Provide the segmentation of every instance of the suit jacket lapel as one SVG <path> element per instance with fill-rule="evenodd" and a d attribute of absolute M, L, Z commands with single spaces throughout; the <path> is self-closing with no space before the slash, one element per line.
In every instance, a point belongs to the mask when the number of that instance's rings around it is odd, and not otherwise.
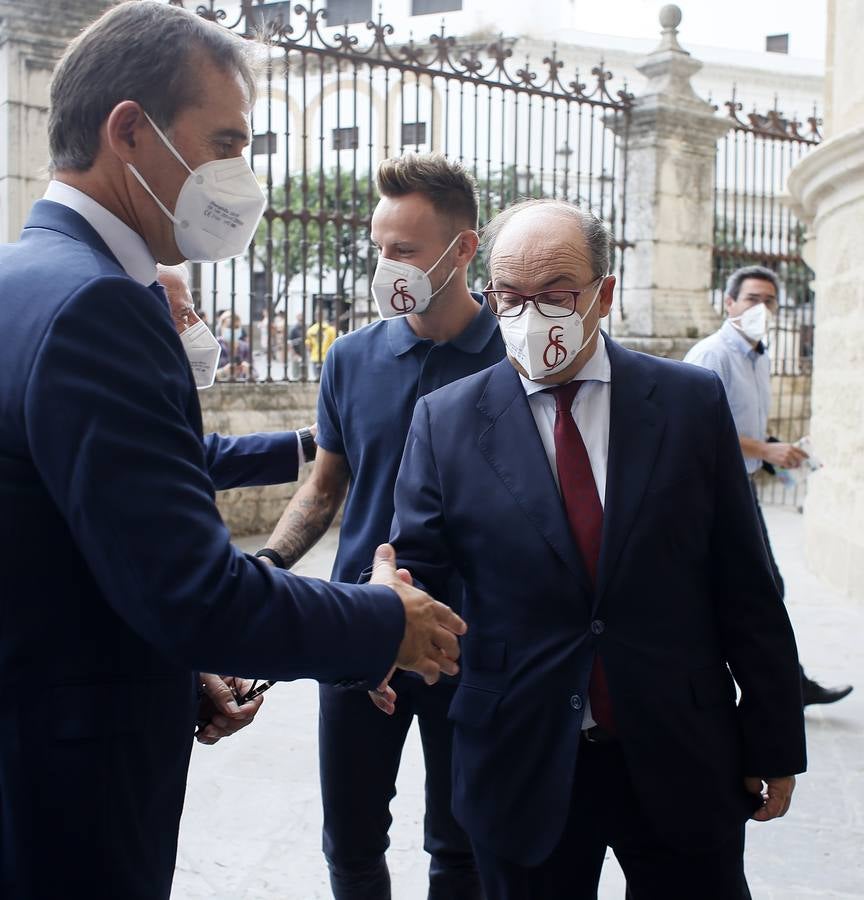
<path fill-rule="evenodd" d="M 525 392 L 510 361 L 506 358 L 492 367 L 486 389 L 478 404 L 478 409 L 490 421 L 479 437 L 479 445 L 487 460 L 531 522 L 571 571 L 585 590 L 591 592 L 590 580 L 570 530 L 560 495 L 549 465 Z"/>
<path fill-rule="evenodd" d="M 653 398 L 656 382 L 642 364 L 639 355 L 623 348 L 607 339 L 607 346 L 611 367 L 611 395 L 610 426 L 603 536 L 599 564 L 595 609 L 610 581 L 639 509 L 661 445 L 665 428 L 665 417 Z"/>

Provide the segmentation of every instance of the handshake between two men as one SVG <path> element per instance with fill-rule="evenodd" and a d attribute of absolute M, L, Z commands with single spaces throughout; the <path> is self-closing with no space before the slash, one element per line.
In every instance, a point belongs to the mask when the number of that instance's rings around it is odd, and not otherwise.
<path fill-rule="evenodd" d="M 466 633 L 467 624 L 446 605 L 435 600 L 426 593 L 413 586 L 413 579 L 406 569 L 396 569 L 394 548 L 389 544 L 382 544 L 376 549 L 369 583 L 392 588 L 402 602 L 405 615 L 405 630 L 393 668 L 400 668 L 420 674 L 429 685 L 436 683 L 442 673 L 455 676 L 459 672 L 458 660 L 460 653 L 458 637 Z M 266 562 L 273 563 L 265 557 L 260 557 Z"/>
<path fill-rule="evenodd" d="M 441 674 L 456 675 L 459 671 L 458 659 L 460 654 L 458 636 L 466 634 L 467 624 L 447 606 L 414 586 L 410 573 L 405 569 L 396 569 L 394 550 L 390 544 L 382 544 L 375 552 L 370 583 L 391 588 L 400 598 L 405 612 L 405 629 L 396 660 L 387 677 L 377 689 L 369 692 L 372 702 L 385 713 L 392 715 L 395 709 L 396 693 L 388 682 L 397 668 L 419 673 L 429 685 L 437 682 Z M 263 702 L 261 695 L 241 705 L 236 702 L 252 685 L 251 681 L 236 678 L 204 674 L 202 678 L 203 704 L 207 708 L 206 723 L 200 727 L 196 737 L 201 744 L 213 744 L 251 723 Z M 264 563 L 273 564 L 267 557 L 259 557 Z"/>
<path fill-rule="evenodd" d="M 437 682 L 441 674 L 456 675 L 459 671 L 458 660 L 460 653 L 458 637 L 466 633 L 467 626 L 463 619 L 448 607 L 414 586 L 412 577 L 406 569 L 396 569 L 394 549 L 389 543 L 378 546 L 375 553 L 370 583 L 389 587 L 396 592 L 403 604 L 405 615 L 405 630 L 394 667 L 416 672 L 430 685 Z"/>

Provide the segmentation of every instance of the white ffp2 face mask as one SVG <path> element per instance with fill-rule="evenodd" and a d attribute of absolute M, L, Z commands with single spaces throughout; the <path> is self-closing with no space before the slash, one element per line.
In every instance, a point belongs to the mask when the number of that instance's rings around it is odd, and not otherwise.
<path fill-rule="evenodd" d="M 767 342 L 768 322 L 768 310 L 764 303 L 760 302 L 748 309 L 739 316 L 731 318 L 745 337 L 754 342 Z"/>
<path fill-rule="evenodd" d="M 179 192 L 173 213 L 161 202 L 135 167 L 128 163 L 130 171 L 174 225 L 174 234 L 177 247 L 189 262 L 216 262 L 242 254 L 248 247 L 254 235 L 266 204 L 266 198 L 247 162 L 241 157 L 210 161 L 192 170 L 152 119 L 145 113 L 148 120 L 165 145 L 189 174 Z"/>
<path fill-rule="evenodd" d="M 379 256 L 371 288 L 381 319 L 387 319 L 426 312 L 432 299 L 446 287 L 457 270 L 453 268 L 444 283 L 433 292 L 429 276 L 461 236 L 461 231 L 454 238 L 432 266 L 426 271 L 408 263 Z"/>
<path fill-rule="evenodd" d="M 592 339 L 599 328 L 599 320 L 588 338 L 584 340 L 584 320 L 596 303 L 602 286 L 606 276 L 600 279 L 591 303 L 583 315 L 575 312 L 569 316 L 558 318 L 544 317 L 531 302 L 527 303 L 521 314 L 515 317 L 499 317 L 498 324 L 509 355 L 519 363 L 526 372 L 530 380 L 535 381 L 560 372 L 568 366 Z"/>
<path fill-rule="evenodd" d="M 192 370 L 196 385 L 200 389 L 211 387 L 214 382 L 221 350 L 220 344 L 203 321 L 199 321 L 182 332 L 179 336 Z"/>

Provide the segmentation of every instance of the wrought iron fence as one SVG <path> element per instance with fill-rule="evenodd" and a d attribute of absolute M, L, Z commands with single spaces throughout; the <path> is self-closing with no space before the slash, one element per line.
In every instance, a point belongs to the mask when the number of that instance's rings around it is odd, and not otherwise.
<path fill-rule="evenodd" d="M 479 182 L 481 224 L 518 197 L 563 197 L 587 206 L 611 225 L 616 236 L 616 271 L 623 290 L 626 234 L 624 189 L 631 94 L 611 88 L 611 74 L 601 62 L 583 82 L 578 71 L 568 76 L 554 47 L 537 66 L 515 63 L 516 40 L 459 41 L 441 31 L 426 42 L 396 42 L 393 28 L 379 18 L 364 25 L 368 38 L 362 41 L 357 27 L 328 28 L 325 9 L 257 0 L 243 0 L 233 20 L 211 0 L 196 12 L 246 36 L 262 39 L 269 45 L 269 61 L 253 115 L 252 165 L 266 186 L 268 201 L 264 219 L 246 259 L 197 268 L 192 277 L 196 296 L 216 328 L 220 314 L 244 331 L 243 347 L 232 338 L 224 377 L 269 380 L 316 378 L 331 335 L 354 329 L 376 317 L 368 291 L 375 260 L 367 232 L 375 202 L 374 175 L 378 162 L 407 150 L 438 151 L 463 162 Z M 479 260 L 470 274 L 474 287 L 483 286 Z"/>
<path fill-rule="evenodd" d="M 802 257 L 804 227 L 781 200 L 789 170 L 821 141 L 820 124 L 815 110 L 805 123 L 784 116 L 776 107 L 764 114 L 754 111 L 742 118 L 742 104 L 733 96 L 725 105 L 731 129 L 718 143 L 715 194 L 715 221 L 713 259 L 712 304 L 722 315 L 726 278 L 738 267 L 762 264 L 775 272 L 780 282 L 779 310 L 772 323 L 768 349 L 772 364 L 773 405 L 768 431 L 783 441 L 794 442 L 808 433 L 811 412 L 810 403 L 814 325 L 814 296 L 809 284 L 814 276 Z M 777 477 L 760 480 L 760 499 L 766 502 L 800 505 L 804 498 L 801 485 L 788 487 Z"/>

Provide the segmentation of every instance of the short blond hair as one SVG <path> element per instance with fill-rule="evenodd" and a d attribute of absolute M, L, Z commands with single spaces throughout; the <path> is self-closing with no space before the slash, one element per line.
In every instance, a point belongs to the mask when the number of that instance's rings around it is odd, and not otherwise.
<path fill-rule="evenodd" d="M 464 228 L 477 229 L 479 212 L 478 190 L 475 180 L 460 162 L 450 159 L 439 153 L 420 154 L 407 152 L 404 156 L 387 159 L 381 162 L 378 168 L 376 178 L 379 193 L 385 197 L 399 197 L 414 193 L 425 195 L 439 214 L 450 217 L 454 223 Z"/>

